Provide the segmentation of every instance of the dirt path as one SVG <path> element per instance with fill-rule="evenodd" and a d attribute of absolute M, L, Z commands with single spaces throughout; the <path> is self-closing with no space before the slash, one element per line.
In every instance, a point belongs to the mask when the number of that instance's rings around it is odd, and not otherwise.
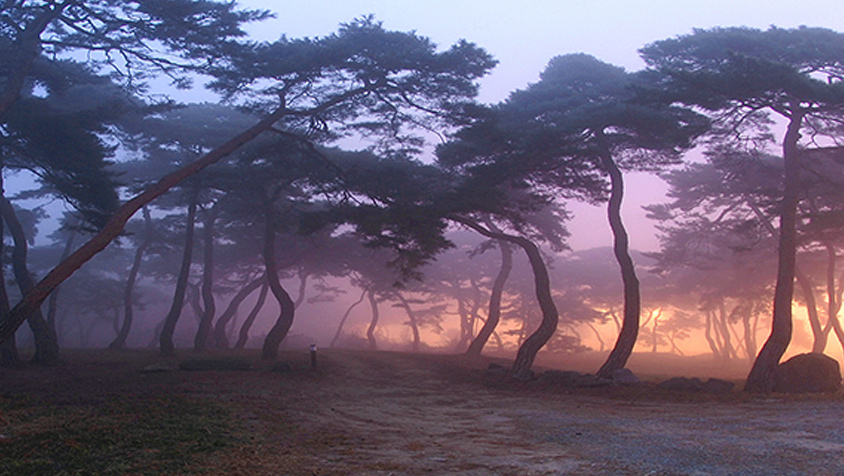
<path fill-rule="evenodd" d="M 291 392 L 300 391 L 299 398 L 287 399 L 292 420 L 329 442 L 313 454 L 313 474 L 396 475 L 434 474 L 464 476 L 487 475 L 840 475 L 844 472 L 844 403 L 840 398 L 834 401 L 787 401 L 774 399 L 710 402 L 699 399 L 687 404 L 638 398 L 634 401 L 584 395 L 562 395 L 545 391 L 512 391 L 480 384 L 483 373 L 453 366 L 453 359 L 392 354 L 340 353 L 327 357 L 322 377 L 301 385 L 285 378 Z"/>
<path fill-rule="evenodd" d="M 310 370 L 306 353 L 288 355 L 293 369 L 279 373 L 263 368 L 247 372 L 167 372 L 138 375 L 137 367 L 157 359 L 147 356 L 127 363 L 120 360 L 71 362 L 62 368 L 42 369 L 0 375 L 4 388 L 54 399 L 103 401 L 131 394 L 155 395 L 165 392 L 215 399 L 233 407 L 239 424 L 247 427 L 247 440 L 203 463 L 214 474 L 237 475 L 373 476 L 428 475 L 481 476 L 600 475 L 844 475 L 844 398 L 840 395 L 824 399 L 799 399 L 732 397 L 714 399 L 668 395 L 653 391 L 634 391 L 629 394 L 571 393 L 528 385 L 516 389 L 486 382 L 483 362 L 470 363 L 452 356 L 337 351 L 321 353 L 318 371 Z"/>

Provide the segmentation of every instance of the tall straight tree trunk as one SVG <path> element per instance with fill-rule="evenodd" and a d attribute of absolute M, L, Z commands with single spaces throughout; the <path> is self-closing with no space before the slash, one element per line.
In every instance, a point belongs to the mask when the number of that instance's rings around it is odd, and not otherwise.
<path fill-rule="evenodd" d="M 511 375 L 515 378 L 529 378 L 530 370 L 538 352 L 550 339 L 556 330 L 559 318 L 557 309 L 551 294 L 550 281 L 547 270 L 538 247 L 530 240 L 526 238 L 493 231 L 470 219 L 452 216 L 451 219 L 459 223 L 463 224 L 489 238 L 506 241 L 520 246 L 526 253 L 534 275 L 535 292 L 543 317 L 539 326 L 535 332 L 525 339 L 519 348 L 511 370 Z"/>
<path fill-rule="evenodd" d="M 472 356 L 479 356 L 500 321 L 501 309 L 501 303 L 504 286 L 508 278 L 513 266 L 512 249 L 505 241 L 499 240 L 497 243 L 501 253 L 502 263 L 493 285 L 490 296 L 488 316 L 483 326 L 468 348 L 466 354 Z"/>
<path fill-rule="evenodd" d="M 213 252 L 214 244 L 214 227 L 216 219 L 216 211 L 213 207 L 208 213 L 204 222 L 204 228 L 203 233 L 204 241 L 203 277 L 201 293 L 203 301 L 203 312 L 194 341 L 194 351 L 202 351 L 206 350 L 211 331 L 216 308 L 213 292 L 214 274 L 214 256 Z"/>
<path fill-rule="evenodd" d="M 13 238 L 14 246 L 12 257 L 12 266 L 14 275 L 22 295 L 31 291 L 34 285 L 32 277 L 27 266 L 28 245 L 22 226 L 19 221 L 12 205 L 6 198 L 4 194 L 0 193 L 0 213 L 6 223 Z M 56 334 L 47 323 L 42 314 L 39 307 L 29 316 L 28 321 L 35 340 L 35 354 L 32 360 L 36 363 L 43 364 L 56 364 L 59 359 L 59 350 Z M 7 318 L 11 313 L 6 313 Z"/>
<path fill-rule="evenodd" d="M 283 288 L 280 282 L 275 255 L 275 238 L 276 234 L 275 213 L 271 204 L 265 207 L 265 219 L 266 223 L 264 249 L 264 258 L 266 274 L 270 289 L 279 306 L 279 314 L 278 319 L 265 338 L 262 350 L 262 360 L 274 360 L 278 354 L 278 349 L 282 341 L 286 337 L 293 322 L 295 313 L 295 304 L 288 292 Z"/>
<path fill-rule="evenodd" d="M 249 335 L 249 331 L 257 316 L 264 305 L 269 291 L 269 283 L 265 276 L 258 298 L 255 304 L 240 328 L 237 341 L 234 346 L 235 349 L 243 349 L 248 341 Z"/>
<path fill-rule="evenodd" d="M 370 303 L 372 314 L 371 320 L 366 333 L 367 338 L 370 350 L 377 350 L 377 342 L 375 336 L 375 330 L 379 320 L 380 316 L 376 298 L 373 291 L 371 289 L 367 292 L 367 296 Z"/>
<path fill-rule="evenodd" d="M 353 309 L 363 302 L 365 298 L 367 290 L 363 289 L 359 298 L 359 299 L 349 306 L 345 312 L 338 325 L 337 329 L 329 347 L 333 348 L 336 344 L 341 336 L 344 325 L 351 313 Z"/>
<path fill-rule="evenodd" d="M 632 259 L 629 253 L 629 243 L 628 236 L 621 217 L 621 207 L 624 190 L 622 173 L 611 156 L 605 153 L 601 158 L 603 167 L 610 177 L 611 189 L 608 207 L 608 218 L 614 240 L 614 253 L 621 270 L 623 286 L 623 298 L 624 304 L 622 326 L 616 342 L 606 361 L 598 371 L 596 375 L 602 378 L 611 378 L 614 371 L 621 369 L 625 367 L 635 345 L 638 336 L 641 305 L 639 282 Z"/>
<path fill-rule="evenodd" d="M 173 341 L 174 332 L 182 311 L 188 284 L 194 244 L 195 221 L 197 206 L 197 197 L 198 193 L 194 190 L 190 198 L 186 223 L 185 243 L 181 265 L 170 310 L 165 319 L 159 339 L 160 352 L 162 356 L 173 356 L 175 352 Z"/>
<path fill-rule="evenodd" d="M 245 299 L 266 282 L 266 278 L 262 275 L 261 277 L 250 282 L 245 286 L 232 298 L 227 307 L 218 319 L 213 331 L 215 347 L 220 348 L 229 348 L 229 343 L 228 335 L 226 329 L 228 325 L 237 312 L 240 305 Z"/>
<path fill-rule="evenodd" d="M 151 245 L 154 235 L 153 224 L 150 213 L 147 207 L 143 207 L 143 215 L 145 224 L 144 235 L 134 255 L 132 265 L 127 280 L 124 292 L 124 319 L 115 339 L 109 344 L 108 348 L 113 350 L 125 348 L 127 339 L 133 323 L 133 292 L 145 251 Z"/>
<path fill-rule="evenodd" d="M 2 219 L 0 219 L 0 322 L 6 319 L 11 308 L 9 298 L 7 293 L 5 275 L 5 262 L 4 258 L 5 254 L 4 229 L 4 224 Z M 0 366 L 5 367 L 17 367 L 23 364 L 18 351 L 15 336 L 13 335 L 8 339 L 0 343 Z M 2 170 L 0 170 L 0 176 L 2 176 Z"/>
<path fill-rule="evenodd" d="M 55 335 L 57 327 L 56 324 L 59 292 L 61 287 L 57 286 L 48 298 L 46 320 L 47 324 L 51 329 Z M 72 230 L 70 235 L 67 240 L 59 261 L 65 260 L 71 252 L 76 235 L 76 231 Z M 70 225 L 75 227 L 75 224 Z"/>
<path fill-rule="evenodd" d="M 408 316 L 410 325 L 412 332 L 412 352 L 420 352 L 420 335 L 417 317 L 407 301 L 401 293 L 397 292 L 395 293 L 402 307 Z"/>
<path fill-rule="evenodd" d="M 792 112 L 783 144 L 784 178 L 784 189 L 782 201 L 780 205 L 780 224 L 777 279 L 775 287 L 771 333 L 759 353 L 748 375 L 744 391 L 759 393 L 768 393 L 773 391 L 775 372 L 782 356 L 790 343 L 793 325 L 792 318 L 792 303 L 794 286 L 797 240 L 796 226 L 800 184 L 800 161 L 798 143 L 804 112 L 798 109 Z"/>

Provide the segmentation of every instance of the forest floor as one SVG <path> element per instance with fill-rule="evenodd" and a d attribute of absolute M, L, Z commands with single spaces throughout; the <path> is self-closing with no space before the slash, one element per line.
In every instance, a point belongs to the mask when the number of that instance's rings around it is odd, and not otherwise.
<path fill-rule="evenodd" d="M 500 382 L 486 375 L 487 360 L 468 360 L 459 356 L 320 350 L 317 369 L 311 369 L 308 352 L 283 354 L 280 359 L 289 364 L 279 371 L 258 363 L 249 371 L 179 371 L 178 363 L 199 356 L 187 353 L 166 362 L 147 352 L 65 352 L 63 365 L 0 371 L 0 475 L 285 475 L 463 475 L 843 475 L 844 467 L 844 394 L 807 397 L 685 394 L 660 390 L 652 385 L 590 389 L 556 388 L 533 383 Z M 153 363 L 164 370 L 145 374 L 138 371 Z M 254 363 L 258 354 L 246 353 L 237 358 Z"/>

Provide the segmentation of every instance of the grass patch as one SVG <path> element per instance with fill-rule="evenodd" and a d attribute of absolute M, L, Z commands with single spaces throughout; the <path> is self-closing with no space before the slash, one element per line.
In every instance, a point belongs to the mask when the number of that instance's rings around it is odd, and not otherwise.
<path fill-rule="evenodd" d="M 152 475 L 203 474 L 208 471 L 202 467 L 202 459 L 240 441 L 232 412 L 217 401 L 170 395 L 143 397 L 129 395 L 98 404 L 84 404 L 45 402 L 19 396 L 0 396 L 0 476 L 47 475 Z"/>

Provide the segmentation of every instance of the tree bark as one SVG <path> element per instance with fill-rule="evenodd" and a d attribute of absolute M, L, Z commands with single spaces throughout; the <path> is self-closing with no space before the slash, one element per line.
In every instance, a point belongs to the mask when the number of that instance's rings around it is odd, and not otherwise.
<path fill-rule="evenodd" d="M 530 240 L 526 238 L 489 230 L 473 220 L 463 217 L 451 216 L 450 219 L 467 226 L 483 235 L 494 239 L 503 240 L 520 246 L 526 253 L 534 275 L 535 292 L 543 317 L 538 329 L 526 339 L 519 348 L 511 370 L 511 375 L 515 378 L 528 378 L 530 374 L 530 369 L 538 352 L 550 339 L 556 330 L 558 321 L 558 311 L 551 295 L 550 282 L 547 270 L 538 247 Z"/>
<path fill-rule="evenodd" d="M 370 350 L 377 350 L 377 343 L 374 332 L 380 318 L 377 302 L 373 291 L 370 289 L 367 294 L 368 299 L 370 303 L 372 314 L 371 320 L 366 333 Z"/>
<path fill-rule="evenodd" d="M 236 349 L 243 349 L 248 341 L 249 335 L 249 331 L 258 314 L 264 305 L 269 289 L 269 283 L 265 275 L 264 277 L 263 284 L 260 291 L 258 299 L 242 325 L 239 331 L 238 339 L 234 347 Z"/>
<path fill-rule="evenodd" d="M 228 334 L 226 329 L 230 322 L 237 312 L 240 305 L 245 299 L 266 282 L 266 278 L 262 275 L 261 277 L 250 282 L 245 286 L 232 298 L 227 307 L 218 319 L 213 331 L 215 347 L 225 349 L 229 347 L 229 343 Z"/>
<path fill-rule="evenodd" d="M 0 193 L 0 213 L 8 226 L 14 242 L 14 247 L 12 255 L 12 266 L 14 275 L 22 296 L 31 291 L 34 285 L 32 277 L 27 266 L 28 245 L 25 234 L 12 205 L 6 198 L 4 194 Z M 42 364 L 56 364 L 59 360 L 59 351 L 57 337 L 55 333 L 46 322 L 39 307 L 33 310 L 32 314 L 28 317 L 28 322 L 33 333 L 35 341 L 35 353 L 32 362 Z M 12 313 L 9 312 L 3 324 L 8 324 Z"/>
<path fill-rule="evenodd" d="M 144 235 L 136 250 L 127 280 L 124 293 L 124 318 L 122 324 L 114 341 L 109 344 L 108 348 L 113 350 L 125 348 L 127 339 L 133 323 L 133 294 L 135 285 L 143 258 L 145 252 L 152 242 L 154 234 L 153 225 L 150 213 L 147 207 L 143 207 L 143 215 L 145 223 Z"/>
<path fill-rule="evenodd" d="M 214 256 L 213 252 L 214 244 L 214 227 L 216 219 L 216 211 L 213 207 L 208 213 L 204 222 L 204 228 L 203 232 L 204 242 L 203 255 L 204 253 L 203 276 L 201 293 L 203 301 L 204 310 L 198 327 L 194 342 L 194 351 L 202 351 L 206 350 L 209 339 L 216 310 L 215 302 L 213 293 L 214 275 Z"/>
<path fill-rule="evenodd" d="M 491 290 L 488 315 L 486 321 L 476 337 L 471 343 L 465 354 L 472 356 L 480 356 L 481 352 L 500 321 L 501 309 L 501 303 L 504 286 L 505 285 L 513 266 L 512 249 L 505 241 L 499 240 L 497 243 L 501 253 L 502 263 Z"/>
<path fill-rule="evenodd" d="M 189 279 L 194 241 L 195 223 L 195 219 L 197 207 L 197 192 L 195 191 L 191 194 L 186 222 L 185 243 L 183 254 L 182 261 L 170 310 L 165 320 L 159 339 L 159 346 L 161 355 L 166 357 L 174 355 L 175 351 L 173 340 L 175 329 L 183 307 Z"/>
<path fill-rule="evenodd" d="M 57 326 L 56 325 L 58 302 L 60 288 L 58 285 L 49 296 L 48 301 L 46 320 L 47 324 L 55 335 Z M 71 233 L 65 244 L 60 260 L 61 262 L 68 257 L 72 249 L 76 234 L 76 230 L 70 232 Z"/>
<path fill-rule="evenodd" d="M 798 143 L 804 112 L 797 110 L 792 113 L 783 143 L 784 179 L 784 191 L 780 211 L 780 224 L 777 279 L 775 287 L 771 333 L 756 359 L 747 378 L 745 391 L 757 393 L 768 393 L 773 391 L 774 374 L 781 358 L 790 342 L 792 333 L 792 304 L 794 284 L 797 237 L 796 225 L 800 183 L 800 161 Z"/>
<path fill-rule="evenodd" d="M 624 190 L 622 173 L 613 160 L 607 153 L 601 157 L 603 167 L 610 177 L 611 189 L 608 207 L 608 217 L 614 240 L 614 253 L 621 270 L 623 286 L 623 294 L 624 306 L 621 330 L 614 347 L 605 362 L 596 374 L 599 378 L 611 378 L 614 371 L 624 368 L 634 348 L 638 335 L 641 306 L 639 283 L 633 262 L 629 252 L 629 243 L 628 236 L 621 217 L 621 207 Z"/>
<path fill-rule="evenodd" d="M 11 308 L 9 298 L 7 293 L 5 275 L 5 257 L 4 223 L 0 218 L 0 322 L 5 320 Z M 23 364 L 18 351 L 15 336 L 13 335 L 8 339 L 0 343 L 0 366 L 5 367 L 18 367 Z"/>
<path fill-rule="evenodd" d="M 346 321 L 350 315 L 353 309 L 363 302 L 365 298 L 367 290 L 363 289 L 360 296 L 358 300 L 348 307 L 340 321 L 334 336 L 329 346 L 330 348 L 334 348 L 341 335 L 344 326 Z"/>
<path fill-rule="evenodd" d="M 270 290 L 278 303 L 280 309 L 278 319 L 265 338 L 262 350 L 262 360 L 274 360 L 278 354 L 278 349 L 282 341 L 286 337 L 293 322 L 295 313 L 295 304 L 291 297 L 280 283 L 275 255 L 275 212 L 269 203 L 265 208 L 265 219 L 266 223 L 264 249 L 264 259 L 267 279 L 269 283 Z"/>

